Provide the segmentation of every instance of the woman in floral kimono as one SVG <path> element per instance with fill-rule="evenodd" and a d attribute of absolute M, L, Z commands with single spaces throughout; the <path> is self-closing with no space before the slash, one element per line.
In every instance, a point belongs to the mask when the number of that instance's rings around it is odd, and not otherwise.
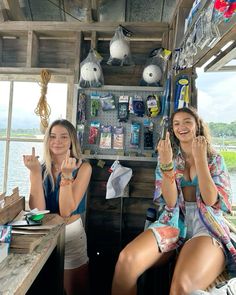
<path fill-rule="evenodd" d="M 193 108 L 181 108 L 174 112 L 170 121 L 170 127 L 165 139 L 159 141 L 157 148 L 158 152 L 158 164 L 156 170 L 156 186 L 154 198 L 154 202 L 164 207 L 158 219 L 121 251 L 115 269 L 112 287 L 112 295 L 137 294 L 137 280 L 142 273 L 152 266 L 166 262 L 176 250 L 178 254 L 170 289 L 170 295 L 186 295 L 197 289 L 204 289 L 216 279 L 226 266 L 231 274 L 235 276 L 236 268 L 236 249 L 230 238 L 230 232 L 221 213 L 231 213 L 231 191 L 228 172 L 222 157 L 211 148 L 207 128 Z"/>

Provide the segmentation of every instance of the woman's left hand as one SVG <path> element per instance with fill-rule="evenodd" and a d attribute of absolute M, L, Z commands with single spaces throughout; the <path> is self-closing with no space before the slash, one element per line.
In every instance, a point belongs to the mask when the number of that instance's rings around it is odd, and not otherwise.
<path fill-rule="evenodd" d="M 66 155 L 65 160 L 63 160 L 61 167 L 61 174 L 62 172 L 63 176 L 69 177 L 73 174 L 72 173 L 75 169 L 79 167 L 80 166 L 76 163 L 76 159 L 72 157 L 70 157 L 70 150 L 68 150 Z"/>
<path fill-rule="evenodd" d="M 206 160 L 207 158 L 207 142 L 204 136 L 198 136 L 193 138 L 192 147 L 192 152 L 195 163 L 198 161 Z"/>

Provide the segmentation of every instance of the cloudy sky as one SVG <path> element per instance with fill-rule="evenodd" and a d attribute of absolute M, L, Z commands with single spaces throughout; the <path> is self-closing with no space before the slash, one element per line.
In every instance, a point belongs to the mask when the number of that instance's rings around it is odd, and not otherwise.
<path fill-rule="evenodd" d="M 227 72 L 205 73 L 203 70 L 199 69 L 197 70 L 198 77 L 196 81 L 196 85 L 198 89 L 198 108 L 200 116 L 207 122 L 221 122 L 230 123 L 236 120 L 236 72 Z"/>

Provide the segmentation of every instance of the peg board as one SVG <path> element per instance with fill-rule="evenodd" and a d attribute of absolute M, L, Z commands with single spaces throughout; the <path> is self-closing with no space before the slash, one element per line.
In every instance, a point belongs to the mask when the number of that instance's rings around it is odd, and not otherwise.
<path fill-rule="evenodd" d="M 145 109 L 145 114 L 143 117 L 139 117 L 133 114 L 129 114 L 127 122 L 119 122 L 118 115 L 118 100 L 120 95 L 136 96 L 134 95 L 141 96 L 145 102 L 148 95 L 156 94 L 160 97 L 162 94 L 163 88 L 147 87 L 126 87 L 114 86 L 114 88 L 110 87 L 105 88 L 87 89 L 78 89 L 77 98 L 77 107 L 79 100 L 79 95 L 83 92 L 86 96 L 86 119 L 84 123 L 85 127 L 82 145 L 82 151 L 86 150 L 90 150 L 91 154 L 108 155 L 117 155 L 119 151 L 123 151 L 125 156 L 135 153 L 136 156 L 142 156 L 147 153 L 152 155 L 155 151 L 155 147 L 161 131 L 161 125 L 162 117 L 163 116 L 159 115 L 155 118 L 149 118 L 153 123 L 153 135 L 154 149 L 144 149 L 144 125 L 143 123 L 145 118 L 148 118 Z M 99 148 L 100 136 L 100 131 L 96 144 L 89 144 L 89 130 L 91 121 L 96 121 L 100 122 L 100 127 L 101 125 L 108 126 L 106 125 L 117 126 L 124 126 L 124 149 L 122 150 L 113 149 L 113 141 L 112 144 L 112 149 Z M 96 94 L 102 96 L 108 94 L 112 94 L 114 98 L 116 108 L 113 110 L 103 111 L 101 105 L 99 108 L 98 115 L 95 117 L 91 116 L 90 110 L 91 108 L 91 100 L 90 98 L 91 94 Z M 130 146 L 131 130 L 131 126 L 132 122 L 137 122 L 141 123 L 139 146 L 138 148 L 134 148 Z M 77 119 L 77 125 L 82 123 Z"/>

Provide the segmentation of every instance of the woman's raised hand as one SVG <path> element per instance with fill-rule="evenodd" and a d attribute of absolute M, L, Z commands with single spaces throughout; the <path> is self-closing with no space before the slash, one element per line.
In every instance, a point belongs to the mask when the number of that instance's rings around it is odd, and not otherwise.
<path fill-rule="evenodd" d="M 160 158 L 160 163 L 164 164 L 168 164 L 172 162 L 173 154 L 173 153 L 170 140 L 170 135 L 168 131 L 166 134 L 166 139 L 160 139 L 160 140 L 157 146 L 157 150 Z"/>
<path fill-rule="evenodd" d="M 77 165 L 76 159 L 72 157 L 70 157 L 70 150 L 68 150 L 66 154 L 66 156 L 62 163 L 61 167 L 61 171 L 64 176 L 68 176 L 68 177 L 72 175 L 72 173 L 75 169 L 79 167 L 79 162 Z"/>
<path fill-rule="evenodd" d="M 195 134 L 194 133 L 192 144 L 192 152 L 195 163 L 198 161 L 205 160 L 207 159 L 207 142 L 205 137 L 203 136 L 195 136 Z"/>
<path fill-rule="evenodd" d="M 32 172 L 36 172 L 41 171 L 41 167 L 40 163 L 38 159 L 40 157 L 36 156 L 35 155 L 35 147 L 32 147 L 32 154 L 30 155 L 23 155 L 23 161 L 25 166 Z"/>

